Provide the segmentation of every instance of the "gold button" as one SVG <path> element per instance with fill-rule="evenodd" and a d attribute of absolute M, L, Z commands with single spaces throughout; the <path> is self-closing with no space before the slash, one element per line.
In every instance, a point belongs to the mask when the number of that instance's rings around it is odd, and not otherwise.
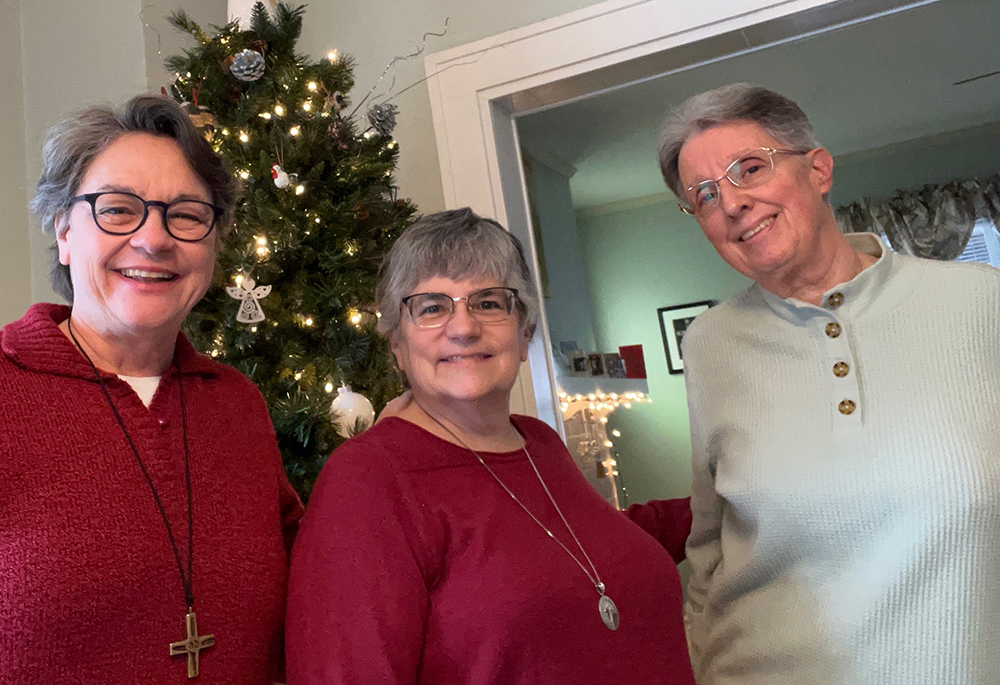
<path fill-rule="evenodd" d="M 837 292 L 832 294 L 828 297 L 827 304 L 829 308 L 834 309 L 838 307 L 843 304 L 844 297 L 841 293 Z"/>
<path fill-rule="evenodd" d="M 835 322 L 831 322 L 826 325 L 825 330 L 826 335 L 831 338 L 836 338 L 840 336 L 842 331 L 840 324 Z"/>
<path fill-rule="evenodd" d="M 845 415 L 849 415 L 853 413 L 856 409 L 856 405 L 853 401 L 849 400 L 842 400 L 839 404 L 838 408 L 841 413 Z"/>
<path fill-rule="evenodd" d="M 839 378 L 844 378 L 849 372 L 849 365 L 844 362 L 836 362 L 833 367 L 833 374 Z"/>

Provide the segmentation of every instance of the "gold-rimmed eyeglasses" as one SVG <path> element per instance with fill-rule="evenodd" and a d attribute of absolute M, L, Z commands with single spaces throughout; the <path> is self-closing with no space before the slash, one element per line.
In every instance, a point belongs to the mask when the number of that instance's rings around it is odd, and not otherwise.
<path fill-rule="evenodd" d="M 489 324 L 503 322 L 509 317 L 516 307 L 518 300 L 518 291 L 512 288 L 502 287 L 493 287 L 473 292 L 464 297 L 454 297 L 441 293 L 418 293 L 402 298 L 402 305 L 406 307 L 413 322 L 420 328 L 433 328 L 445 325 L 454 315 L 458 301 L 464 301 L 471 316 L 480 322 Z"/>
<path fill-rule="evenodd" d="M 791 155 L 806 155 L 812 150 L 794 150 L 763 147 L 746 152 L 730 164 L 723 175 L 715 179 L 704 180 L 687 188 L 682 199 L 678 203 L 678 207 L 685 213 L 692 216 L 698 216 L 719 206 L 720 192 L 719 182 L 725 178 L 735 187 L 747 189 L 761 186 L 773 177 L 774 165 L 774 155 L 782 154 Z"/>

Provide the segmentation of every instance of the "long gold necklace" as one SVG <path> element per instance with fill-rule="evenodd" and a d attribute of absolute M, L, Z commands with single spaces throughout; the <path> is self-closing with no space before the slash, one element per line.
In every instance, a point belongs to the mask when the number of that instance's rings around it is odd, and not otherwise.
<path fill-rule="evenodd" d="M 546 526 L 525 505 L 499 477 L 480 455 L 432 414 L 421 407 L 422 411 L 466 449 L 473 453 L 479 462 L 509 496 L 531 519 L 575 561 L 594 586 L 599 596 L 598 607 L 599 616 L 606 627 L 614 632 L 620 626 L 620 614 L 613 600 L 607 596 L 605 584 L 601 581 L 598 571 L 556 502 L 528 451 L 526 441 L 522 438 L 522 448 L 526 457 L 543 489 L 590 568 L 589 570 L 571 550 Z"/>
<path fill-rule="evenodd" d="M 194 607 L 193 582 L 193 502 L 186 417 L 182 378 L 178 367 L 178 380 L 181 414 L 182 440 L 184 447 L 184 459 L 187 502 L 188 552 L 186 575 L 172 527 L 158 492 L 131 436 L 97 368 L 74 334 L 70 317 L 67 321 L 67 329 L 71 338 L 92 369 L 115 418 L 127 441 L 145 479 L 162 519 L 177 566 L 188 609 L 185 619 L 186 636 L 184 640 L 169 644 L 169 656 L 186 656 L 188 678 L 193 679 L 199 675 L 200 651 L 215 645 L 215 635 L 199 635 Z"/>

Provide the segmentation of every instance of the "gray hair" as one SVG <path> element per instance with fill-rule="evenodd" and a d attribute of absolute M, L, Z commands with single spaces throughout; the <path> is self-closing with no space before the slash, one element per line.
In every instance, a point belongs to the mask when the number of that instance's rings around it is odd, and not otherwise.
<path fill-rule="evenodd" d="M 810 150 L 820 146 L 807 115 L 795 102 L 773 91 L 743 83 L 735 83 L 695 95 L 673 110 L 661 129 L 658 147 L 660 169 L 666 184 L 679 199 L 685 193 L 680 180 L 678 164 L 681 148 L 690 137 L 711 128 L 729 123 L 744 121 L 755 122 L 781 144 L 795 150 Z"/>
<path fill-rule="evenodd" d="M 439 276 L 455 280 L 483 277 L 495 278 L 500 284 L 518 290 L 518 312 L 521 327 L 533 330 L 537 322 L 539 306 L 537 292 L 520 242 L 497 222 L 477 215 L 468 207 L 425 216 L 406 229 L 386 255 L 380 267 L 376 298 L 380 318 L 378 326 L 381 333 L 392 341 L 400 327 L 402 307 L 401 301 L 420 281 Z"/>
<path fill-rule="evenodd" d="M 40 218 L 43 232 L 56 237 L 56 224 L 60 216 L 71 209 L 80 184 L 94 159 L 119 137 L 129 133 L 147 133 L 171 138 L 178 144 L 185 158 L 210 192 L 212 203 L 224 209 L 216 234 L 220 238 L 231 225 L 237 190 L 235 180 L 220 157 L 193 126 L 188 115 L 180 105 L 166 97 L 143 95 L 131 99 L 119 109 L 106 106 L 95 106 L 80 111 L 54 126 L 48 131 L 42 154 L 43 169 L 36 186 L 36 193 L 30 204 L 31 211 Z M 50 279 L 56 293 L 72 303 L 73 297 L 69 266 L 60 264 L 56 244 L 51 247 L 53 261 Z"/>

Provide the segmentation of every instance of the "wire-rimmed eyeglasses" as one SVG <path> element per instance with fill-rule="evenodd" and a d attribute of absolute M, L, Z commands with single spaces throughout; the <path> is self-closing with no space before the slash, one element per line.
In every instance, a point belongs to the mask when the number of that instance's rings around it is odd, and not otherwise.
<path fill-rule="evenodd" d="M 164 223 L 167 233 L 175 239 L 184 242 L 199 242 L 209 235 L 224 212 L 222 208 L 198 200 L 178 200 L 170 203 L 159 201 L 146 200 L 132 193 L 105 191 L 85 194 L 72 198 L 72 203 L 84 201 L 90 204 L 94 221 L 100 230 L 111 235 L 129 235 L 139 230 L 147 220 L 150 206 L 162 208 L 164 213 Z"/>
<path fill-rule="evenodd" d="M 518 301 L 518 292 L 515 288 L 493 287 L 473 292 L 464 297 L 454 297 L 441 293 L 418 293 L 402 298 L 401 302 L 408 310 L 411 319 L 420 328 L 433 328 L 445 325 L 454 315 L 458 301 L 464 301 L 471 316 L 482 323 L 491 324 L 505 321 L 515 309 Z"/>
<path fill-rule="evenodd" d="M 720 198 L 719 182 L 724 178 L 737 187 L 746 189 L 761 186 L 772 177 L 774 169 L 773 156 L 777 154 L 804 155 L 811 151 L 761 147 L 743 154 L 729 165 L 723 175 L 715 179 L 704 180 L 685 189 L 684 197 L 678 203 L 678 207 L 686 214 L 696 216 L 718 207 Z"/>

